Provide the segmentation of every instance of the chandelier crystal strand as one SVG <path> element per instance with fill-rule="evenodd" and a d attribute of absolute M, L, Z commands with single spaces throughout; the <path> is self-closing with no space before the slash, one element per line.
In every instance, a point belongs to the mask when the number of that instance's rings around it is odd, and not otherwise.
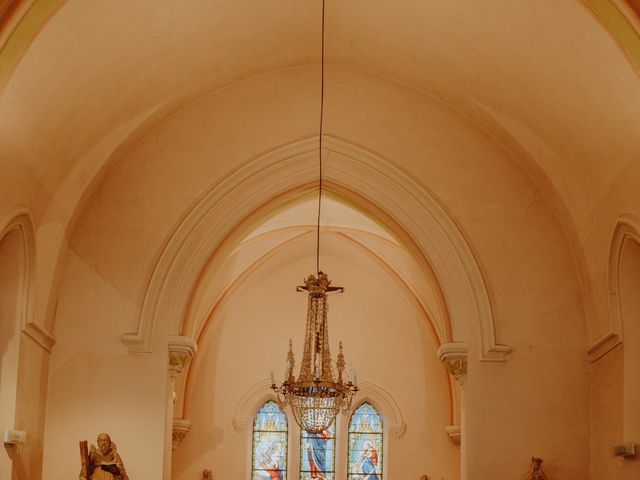
<path fill-rule="evenodd" d="M 344 358 L 342 342 L 339 343 L 339 352 L 334 366 L 331 357 L 329 344 L 327 315 L 328 311 L 327 294 L 333 292 L 343 292 L 342 287 L 332 287 L 326 274 L 319 272 L 318 276 L 310 275 L 305 281 L 305 286 L 298 286 L 298 291 L 306 291 L 308 296 L 307 316 L 303 358 L 297 379 L 294 373 L 294 357 L 291 340 L 287 357 L 287 370 L 284 381 L 281 385 L 271 384 L 281 406 L 290 406 L 296 421 L 302 429 L 310 433 L 318 434 L 329 428 L 339 412 L 347 413 L 350 409 L 353 396 L 359 389 L 350 381 L 344 382 L 344 372 L 346 363 Z"/>

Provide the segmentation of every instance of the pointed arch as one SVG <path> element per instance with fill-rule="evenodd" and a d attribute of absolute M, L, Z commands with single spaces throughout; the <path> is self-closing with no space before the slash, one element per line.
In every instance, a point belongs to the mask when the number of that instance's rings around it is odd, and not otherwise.
<path fill-rule="evenodd" d="M 481 359 L 489 361 L 503 361 L 510 348 L 496 341 L 492 306 L 481 270 L 464 236 L 439 202 L 417 181 L 384 159 L 339 139 L 328 137 L 325 143 L 327 150 L 340 160 L 327 178 L 327 185 L 356 202 L 367 202 L 396 225 L 418 260 L 424 264 L 425 275 L 430 275 L 441 290 L 441 298 L 446 314 L 443 341 L 477 341 Z M 205 267 L 214 255 L 222 255 L 251 222 L 269 208 L 315 186 L 316 175 L 315 154 L 318 144 L 313 137 L 282 147 L 245 164 L 211 190 L 185 217 L 167 244 L 154 269 L 144 300 L 136 331 L 123 335 L 123 341 L 134 352 L 150 352 L 156 322 L 168 325 L 171 334 L 194 335 L 184 330 L 191 297 Z"/>
<path fill-rule="evenodd" d="M 29 211 L 24 207 L 18 207 L 10 210 L 0 217 L 0 240 L 13 231 L 18 233 L 20 241 L 20 248 L 18 254 L 20 261 L 20 275 L 18 280 L 18 302 L 17 309 L 22 331 L 47 351 L 51 353 L 55 340 L 54 336 L 35 322 L 33 315 L 35 272 L 35 232 Z"/>
<path fill-rule="evenodd" d="M 607 271 L 609 314 L 609 332 L 587 350 L 591 362 L 596 360 L 614 348 L 623 341 L 623 321 L 621 313 L 620 296 L 620 270 L 624 248 L 627 241 L 633 241 L 640 245 L 640 218 L 630 214 L 623 214 L 619 218 L 613 232 L 610 244 Z"/>

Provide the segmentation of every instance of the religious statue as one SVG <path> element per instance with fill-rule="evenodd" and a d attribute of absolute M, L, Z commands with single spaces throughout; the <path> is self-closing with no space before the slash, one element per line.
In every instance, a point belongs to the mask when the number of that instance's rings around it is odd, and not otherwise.
<path fill-rule="evenodd" d="M 121 458 L 117 451 L 115 443 L 111 441 L 110 435 L 102 433 L 97 436 L 97 447 L 92 444 L 89 452 L 86 441 L 80 441 L 81 467 L 80 480 L 129 480 Z"/>
<path fill-rule="evenodd" d="M 544 459 L 533 457 L 532 458 L 531 468 L 530 471 L 525 478 L 525 480 L 547 480 L 546 476 L 541 469 L 541 465 Z"/>
<path fill-rule="evenodd" d="M 202 480 L 213 480 L 213 475 L 212 470 L 208 469 L 204 469 L 202 472 Z"/>

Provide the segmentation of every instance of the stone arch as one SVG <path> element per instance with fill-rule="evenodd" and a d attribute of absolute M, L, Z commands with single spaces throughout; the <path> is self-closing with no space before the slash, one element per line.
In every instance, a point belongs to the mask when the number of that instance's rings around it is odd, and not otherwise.
<path fill-rule="evenodd" d="M 20 328 L 26 331 L 27 325 L 32 324 L 31 314 L 33 290 L 33 278 L 35 245 L 34 232 L 29 213 L 25 208 L 18 208 L 0 218 L 0 241 L 11 235 L 16 235 L 16 241 L 12 249 L 13 251 L 11 256 L 19 261 L 19 276 L 15 278 L 17 285 L 17 302 L 16 309 L 19 320 Z"/>
<path fill-rule="evenodd" d="M 21 332 L 28 333 L 27 326 L 31 324 L 34 243 L 32 227 L 29 212 L 23 208 L 18 208 L 0 217 L 0 424 L 3 430 L 17 428 L 20 392 Z M 0 477 L 7 478 L 16 475 L 20 477 L 26 474 L 24 465 L 13 447 L 6 450 L 10 457 L 3 456 L 0 460 Z"/>
<path fill-rule="evenodd" d="M 593 347 L 588 352 L 592 360 L 599 358 L 622 342 L 623 338 L 624 323 L 623 319 L 620 290 L 621 282 L 621 267 L 623 259 L 623 253 L 633 242 L 640 245 L 640 220 L 633 215 L 623 214 L 618 220 L 614 230 L 610 244 L 608 262 L 607 274 L 609 313 L 609 332 Z"/>
<path fill-rule="evenodd" d="M 238 235 L 275 200 L 281 202 L 304 190 L 315 187 L 317 139 L 307 138 L 277 149 L 245 164 L 213 188 L 186 216 L 166 245 L 154 269 L 145 296 L 136 331 L 123 335 L 123 341 L 134 352 L 151 352 L 153 335 L 157 324 L 169 325 L 169 334 L 180 334 L 190 298 L 205 266 L 210 262 L 211 256 L 223 254 L 231 238 Z M 369 202 L 398 224 L 414 247 L 414 253 L 424 259 L 426 269 L 431 271 L 441 288 L 444 301 L 448 310 L 451 341 L 465 342 L 472 338 L 477 341 L 480 358 L 487 361 L 503 361 L 510 348 L 498 343 L 495 334 L 493 309 L 481 270 L 463 234 L 434 196 L 409 175 L 379 156 L 334 137 L 327 137 L 324 143 L 327 153 L 338 158 L 327 173 L 327 182 L 343 195 Z"/>
<path fill-rule="evenodd" d="M 246 391 L 239 401 L 234 414 L 232 422 L 235 430 L 240 433 L 245 431 L 252 425 L 253 419 L 260 406 L 270 400 L 276 400 L 273 390 L 270 389 L 271 384 L 268 379 L 264 379 L 251 387 Z"/>
<path fill-rule="evenodd" d="M 20 329 L 49 353 L 52 349 L 56 338 L 47 330 L 35 322 L 33 308 L 35 289 L 35 255 L 36 249 L 35 232 L 29 211 L 23 207 L 18 207 L 0 216 L 0 240 L 13 231 L 19 236 L 21 247 L 20 252 L 16 252 L 22 266 L 19 281 L 19 307 Z"/>
<path fill-rule="evenodd" d="M 353 410 L 365 402 L 372 404 L 385 419 L 387 422 L 387 429 L 392 436 L 397 439 L 402 437 L 406 430 L 406 425 L 401 410 L 392 395 L 381 386 L 371 382 L 363 382 L 359 387 L 359 392 L 355 395 L 353 403 Z"/>
<path fill-rule="evenodd" d="M 640 294 L 640 225 L 638 217 L 626 214 L 620 217 L 614 231 L 609 260 L 609 293 L 611 334 L 611 349 L 622 342 L 624 346 L 623 355 L 624 360 L 623 387 L 623 440 L 631 440 L 640 436 L 640 415 L 637 413 L 640 407 L 640 347 Z"/>

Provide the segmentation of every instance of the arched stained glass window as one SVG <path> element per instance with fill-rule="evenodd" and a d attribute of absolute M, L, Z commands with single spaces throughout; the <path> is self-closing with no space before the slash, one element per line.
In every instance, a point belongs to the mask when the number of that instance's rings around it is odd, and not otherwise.
<path fill-rule="evenodd" d="M 362 478 L 369 480 L 382 480 L 383 450 L 383 427 L 382 418 L 371 404 L 364 403 L 354 411 L 350 421 L 348 436 L 348 461 L 347 480 L 358 480 Z"/>
<path fill-rule="evenodd" d="M 267 401 L 257 413 L 254 420 L 253 431 L 252 472 L 252 480 L 286 480 L 287 462 L 288 428 L 286 416 L 281 411 L 275 401 Z"/>
<path fill-rule="evenodd" d="M 335 476 L 335 421 L 329 429 L 319 434 L 311 434 L 303 430 L 300 437 L 300 480 L 314 480 L 319 479 L 334 480 Z"/>

